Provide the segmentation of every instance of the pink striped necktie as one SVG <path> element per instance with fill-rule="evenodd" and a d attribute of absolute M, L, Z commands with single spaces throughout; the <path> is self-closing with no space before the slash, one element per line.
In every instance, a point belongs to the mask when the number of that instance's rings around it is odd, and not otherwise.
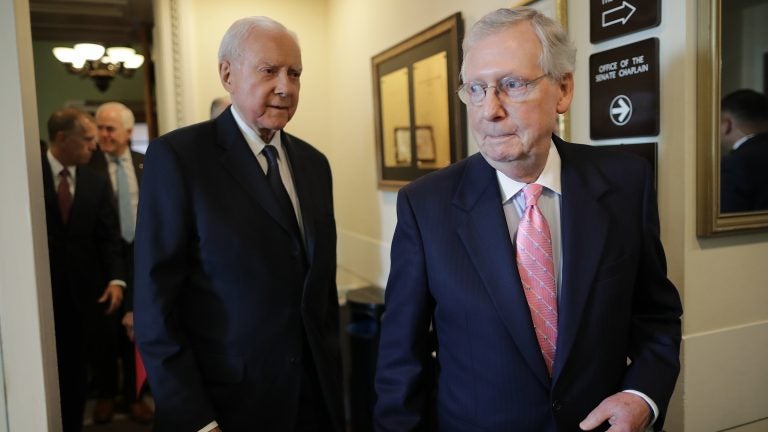
<path fill-rule="evenodd" d="M 521 280 L 530 311 L 536 336 L 548 370 L 551 376 L 554 361 L 556 348 L 558 315 L 551 236 L 548 224 L 536 203 L 542 192 L 542 186 L 538 184 L 528 184 L 523 189 L 526 205 L 518 227 L 516 239 L 517 255 L 517 264 Z"/>

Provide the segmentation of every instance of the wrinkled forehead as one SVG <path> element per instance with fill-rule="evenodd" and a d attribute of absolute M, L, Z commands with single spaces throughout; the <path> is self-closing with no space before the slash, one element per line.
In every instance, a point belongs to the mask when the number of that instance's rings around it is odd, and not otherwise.
<path fill-rule="evenodd" d="M 283 64 L 295 67 L 301 67 L 301 52 L 298 43 L 293 35 L 286 31 L 275 29 L 264 29 L 254 28 L 241 42 L 238 59 L 236 60 L 252 60 L 256 59 L 274 64 Z"/>
<path fill-rule="evenodd" d="M 462 76 L 464 80 L 475 80 L 478 76 L 485 77 L 490 76 L 497 79 L 507 75 L 519 78 L 529 78 L 540 74 L 541 68 L 542 46 L 537 36 L 529 24 L 525 23 L 519 23 L 484 35 L 475 39 L 472 44 L 468 45 L 462 64 Z"/>

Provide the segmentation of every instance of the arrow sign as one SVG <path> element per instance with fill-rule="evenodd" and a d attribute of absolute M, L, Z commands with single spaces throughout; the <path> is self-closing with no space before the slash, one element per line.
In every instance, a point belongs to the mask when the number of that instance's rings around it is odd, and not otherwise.
<path fill-rule="evenodd" d="M 632 112 L 632 104 L 630 99 L 624 95 L 619 95 L 614 98 L 610 106 L 610 117 L 614 124 L 621 126 L 629 122 Z"/>
<path fill-rule="evenodd" d="M 621 23 L 623 26 L 635 12 L 636 8 L 629 3 L 623 1 L 621 6 L 602 12 L 602 26 L 606 27 L 611 25 Z"/>

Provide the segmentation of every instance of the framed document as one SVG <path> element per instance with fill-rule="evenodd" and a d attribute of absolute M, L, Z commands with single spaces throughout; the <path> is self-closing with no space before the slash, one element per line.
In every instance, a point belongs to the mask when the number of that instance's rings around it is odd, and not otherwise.
<path fill-rule="evenodd" d="M 457 13 L 372 58 L 377 165 L 380 187 L 399 187 L 425 174 L 446 166 L 466 156 L 466 125 L 465 112 L 456 92 L 459 84 L 460 42 L 463 35 L 463 27 L 461 15 Z"/>

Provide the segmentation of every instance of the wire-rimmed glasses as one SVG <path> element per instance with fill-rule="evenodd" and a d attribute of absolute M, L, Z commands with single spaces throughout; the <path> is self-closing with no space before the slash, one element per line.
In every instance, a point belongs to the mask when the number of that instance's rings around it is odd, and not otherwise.
<path fill-rule="evenodd" d="M 485 100 L 487 93 L 487 89 L 492 88 L 505 95 L 511 100 L 516 101 L 524 100 L 530 93 L 538 82 L 542 79 L 548 76 L 548 74 L 544 74 L 536 78 L 529 80 L 525 80 L 510 76 L 501 78 L 495 85 L 489 85 L 485 83 L 473 82 L 464 83 L 459 87 L 457 92 L 461 101 L 468 105 L 481 105 Z"/>

